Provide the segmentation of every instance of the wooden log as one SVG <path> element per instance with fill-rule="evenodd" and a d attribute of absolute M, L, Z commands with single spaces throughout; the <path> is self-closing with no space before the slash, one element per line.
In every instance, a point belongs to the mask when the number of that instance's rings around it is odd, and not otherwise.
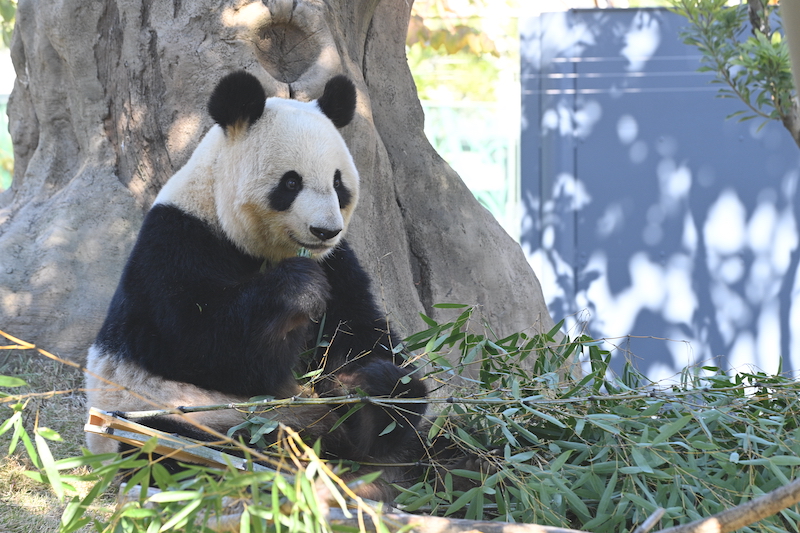
<path fill-rule="evenodd" d="M 101 435 L 135 447 L 141 447 L 154 437 L 158 440 L 153 452 L 179 461 L 223 469 L 230 465 L 241 470 L 247 469 L 250 463 L 247 459 L 222 452 L 209 447 L 213 443 L 203 442 L 163 432 L 126 419 L 112 413 L 94 408 L 90 408 L 88 420 L 84 427 L 84 431 Z M 266 470 L 265 466 L 256 463 L 252 464 L 254 470 Z"/>

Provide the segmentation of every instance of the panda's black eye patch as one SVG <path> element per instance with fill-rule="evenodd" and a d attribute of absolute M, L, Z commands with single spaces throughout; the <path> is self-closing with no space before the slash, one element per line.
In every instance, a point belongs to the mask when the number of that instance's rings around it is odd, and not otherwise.
<path fill-rule="evenodd" d="M 286 190 L 291 191 L 299 191 L 302 186 L 302 178 L 297 172 L 293 171 L 289 171 L 283 176 L 281 180 L 281 184 Z"/>
<path fill-rule="evenodd" d="M 288 210 L 303 187 L 303 182 L 302 178 L 297 172 L 292 170 L 285 173 L 280 180 L 278 184 L 270 191 L 268 198 L 270 207 L 276 211 L 284 211 Z"/>
<path fill-rule="evenodd" d="M 334 178 L 333 185 L 339 201 L 339 205 L 340 209 L 345 209 L 350 203 L 352 198 L 352 194 L 342 181 L 341 172 L 337 169 L 334 174 Z"/>

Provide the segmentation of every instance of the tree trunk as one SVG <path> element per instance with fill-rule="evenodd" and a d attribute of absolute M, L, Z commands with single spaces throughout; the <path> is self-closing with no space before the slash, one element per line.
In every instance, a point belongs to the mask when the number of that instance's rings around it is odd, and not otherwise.
<path fill-rule="evenodd" d="M 304 99 L 318 97 L 327 79 L 340 71 L 355 81 L 359 96 L 356 120 L 343 131 L 362 177 L 362 196 L 348 237 L 373 279 L 380 301 L 402 335 L 422 328 L 418 312 L 442 318 L 434 303 L 479 304 L 498 334 L 524 330 L 540 331 L 552 327 L 537 280 L 519 248 L 431 147 L 423 134 L 423 114 L 406 61 L 404 44 L 411 3 L 406 0 L 299 0 L 230 1 L 74 0 L 50 1 L 20 0 L 11 52 L 18 78 L 8 106 L 15 153 L 15 173 L 12 188 L 0 196 L 0 327 L 14 335 L 79 360 L 97 332 L 144 214 L 162 185 L 185 162 L 211 122 L 204 107 L 213 85 L 226 73 L 242 67 L 256 74 L 274 95 Z"/>

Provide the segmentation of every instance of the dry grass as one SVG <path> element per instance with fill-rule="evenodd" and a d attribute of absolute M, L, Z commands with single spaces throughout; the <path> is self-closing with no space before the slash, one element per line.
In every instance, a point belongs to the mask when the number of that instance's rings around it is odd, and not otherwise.
<path fill-rule="evenodd" d="M 32 351 L 14 350 L 0 351 L 0 375 L 10 375 L 24 379 L 29 386 L 4 391 L 22 396 L 28 402 L 25 412 L 25 426 L 31 431 L 38 415 L 38 425 L 53 429 L 61 434 L 64 442 L 49 442 L 50 449 L 57 460 L 63 458 L 79 455 L 84 442 L 83 427 L 86 411 L 85 400 L 81 391 L 83 380 L 81 372 L 45 358 Z M 36 482 L 23 474 L 24 470 L 31 470 L 32 466 L 20 444 L 14 455 L 8 456 L 7 452 L 12 430 L 0 437 L 0 533 L 57 532 L 64 504 L 58 500 L 49 487 Z M 4 421 L 11 413 L 7 403 L 0 403 L 0 422 Z M 89 487 L 76 487 L 80 492 Z"/>

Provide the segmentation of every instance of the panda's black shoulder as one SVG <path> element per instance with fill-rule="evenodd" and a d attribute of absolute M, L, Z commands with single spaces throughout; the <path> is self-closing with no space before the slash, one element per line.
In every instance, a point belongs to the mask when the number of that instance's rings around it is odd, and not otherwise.
<path fill-rule="evenodd" d="M 239 251 L 234 244 L 216 232 L 204 221 L 171 204 L 156 204 L 146 214 L 136 242 L 125 266 L 96 341 L 101 348 L 124 358 L 147 359 L 159 353 L 157 332 L 176 325 L 160 323 L 166 318 L 171 321 L 177 318 L 174 308 L 168 307 L 176 294 L 181 293 L 184 300 L 204 301 L 210 285 L 229 286 L 257 271 L 260 264 L 258 260 Z M 147 339 L 154 339 L 152 347 Z"/>

